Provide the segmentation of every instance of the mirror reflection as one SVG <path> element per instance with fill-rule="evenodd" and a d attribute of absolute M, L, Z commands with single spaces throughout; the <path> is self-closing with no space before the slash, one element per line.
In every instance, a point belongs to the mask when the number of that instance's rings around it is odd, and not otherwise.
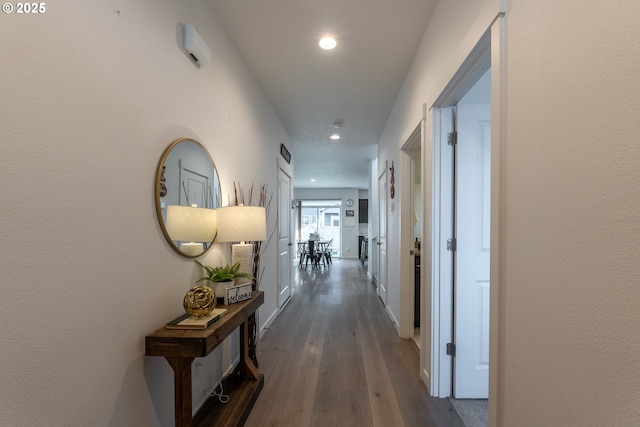
<path fill-rule="evenodd" d="M 218 175 L 214 162 L 206 149 L 198 141 L 184 138 L 175 141 L 166 149 L 160 160 L 156 174 L 155 191 L 156 210 L 159 222 L 164 235 L 172 247 L 181 255 L 192 258 L 199 256 L 207 251 L 215 238 L 217 230 L 215 209 L 221 206 L 221 189 Z"/>

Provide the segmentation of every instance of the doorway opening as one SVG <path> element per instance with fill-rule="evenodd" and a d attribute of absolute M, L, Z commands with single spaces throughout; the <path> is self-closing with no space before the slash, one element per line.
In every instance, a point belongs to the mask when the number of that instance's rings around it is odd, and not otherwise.
<path fill-rule="evenodd" d="M 437 170 L 439 186 L 434 188 L 434 195 L 440 202 L 433 214 L 438 225 L 435 254 L 439 264 L 434 270 L 439 274 L 433 282 L 439 293 L 438 318 L 433 321 L 439 328 L 440 341 L 432 347 L 432 361 L 439 363 L 437 374 L 438 383 L 431 394 L 456 399 L 453 403 L 461 417 L 468 412 L 483 422 L 488 421 L 490 307 L 491 173 L 491 70 L 487 69 L 475 82 L 473 86 L 450 106 L 444 106 L 434 109 L 439 124 L 433 126 L 440 138 L 434 140 L 434 158 L 438 160 Z"/>
<path fill-rule="evenodd" d="M 490 282 L 491 170 L 491 131 L 490 70 L 488 70 L 454 107 L 454 132 L 458 136 L 453 147 L 453 237 L 454 241 L 452 253 L 453 259 L 453 341 L 455 348 L 453 356 L 453 379 L 452 396 L 459 398 L 488 399 Z"/>
<path fill-rule="evenodd" d="M 388 191 L 387 171 L 389 170 L 389 165 L 385 160 L 384 168 L 378 173 L 378 216 L 377 253 L 377 280 L 376 287 L 377 293 L 386 309 L 388 309 L 387 304 L 387 227 L 387 209 L 391 210 L 393 205 L 389 202 L 387 197 Z"/>
<path fill-rule="evenodd" d="M 432 290 L 431 319 L 431 392 L 433 396 L 469 399 L 487 399 L 489 392 L 488 380 L 489 376 L 490 282 L 491 180 L 491 33 L 487 31 L 454 78 L 433 105 L 433 177 L 432 218 L 433 236 L 431 243 Z"/>
<path fill-rule="evenodd" d="M 324 240 L 328 241 L 333 240 L 331 247 L 331 257 L 339 258 L 341 255 L 341 216 L 342 200 L 299 200 L 298 205 L 299 214 L 296 217 L 296 241 L 303 241 L 309 240 L 311 235 L 318 235 L 318 240 Z M 296 252 L 296 259 L 299 259 L 299 254 Z"/>
<path fill-rule="evenodd" d="M 425 120 L 423 118 L 412 132 L 402 147 L 401 163 L 403 172 L 402 178 L 403 182 L 401 216 L 401 245 L 403 253 L 401 257 L 403 276 L 401 280 L 404 285 L 402 292 L 406 309 L 401 321 L 401 336 L 412 338 L 418 348 L 420 348 L 422 300 L 423 290 L 423 282 L 421 264 L 422 260 L 423 222 L 423 193 L 422 178 L 423 160 L 422 153 L 423 129 Z"/>
<path fill-rule="evenodd" d="M 422 147 L 419 145 L 411 150 L 412 175 L 413 210 L 414 219 L 413 240 L 414 247 L 413 251 L 414 259 L 414 314 L 413 319 L 414 331 L 413 338 L 419 348 L 420 343 L 421 313 L 422 278 L 421 273 L 421 251 L 423 236 L 422 230 L 423 216 L 423 204 L 421 175 L 422 165 Z"/>

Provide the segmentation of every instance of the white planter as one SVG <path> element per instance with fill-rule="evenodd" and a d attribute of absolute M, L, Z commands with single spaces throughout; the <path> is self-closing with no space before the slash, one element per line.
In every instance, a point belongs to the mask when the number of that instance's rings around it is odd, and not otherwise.
<path fill-rule="evenodd" d="M 235 285 L 233 280 L 230 281 L 222 282 L 216 282 L 212 284 L 214 291 L 216 299 L 217 299 L 219 303 L 221 299 L 223 299 L 226 294 L 226 289 L 230 288 Z"/>

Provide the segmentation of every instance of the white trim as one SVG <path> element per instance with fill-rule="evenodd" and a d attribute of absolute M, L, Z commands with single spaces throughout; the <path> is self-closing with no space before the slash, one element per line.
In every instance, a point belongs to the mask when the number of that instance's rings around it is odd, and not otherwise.
<path fill-rule="evenodd" d="M 418 148 L 422 148 L 422 132 L 424 116 L 405 140 L 400 153 L 400 171 L 402 171 L 401 182 L 400 211 L 400 263 L 401 267 L 400 272 L 400 322 L 398 326 L 399 336 L 403 338 L 412 338 L 414 330 L 413 319 L 415 291 L 414 286 L 415 277 L 413 261 L 414 257 L 410 252 L 414 242 L 413 235 L 414 226 L 410 225 L 414 223 L 414 192 L 413 179 L 415 173 L 412 160 L 412 151 Z"/>
<path fill-rule="evenodd" d="M 430 388 L 432 396 L 441 397 L 447 397 L 451 395 L 452 382 L 452 368 L 451 357 L 446 354 L 446 344 L 452 341 L 452 271 L 453 267 L 451 253 L 446 249 L 447 239 L 451 238 L 452 226 L 452 201 L 451 197 L 452 177 L 452 151 L 447 144 L 447 134 L 453 129 L 452 108 L 433 108 L 433 181 L 432 186 L 433 192 L 432 199 L 431 272 L 431 381 Z"/>
<path fill-rule="evenodd" d="M 450 177 L 452 173 L 451 164 L 451 152 L 447 149 L 447 134 L 450 130 L 453 121 L 445 115 L 449 114 L 448 107 L 453 107 L 491 66 L 492 42 L 492 32 L 490 27 L 483 35 L 433 104 L 432 108 L 434 116 L 433 133 L 433 204 L 432 208 L 433 220 L 433 234 L 431 244 L 432 275 L 431 328 L 431 375 L 430 390 L 432 396 L 446 397 L 451 395 L 452 379 L 452 358 L 446 354 L 446 344 L 452 341 L 453 320 L 452 315 L 452 259 L 446 248 L 446 242 L 450 235 L 452 216 L 450 193 L 445 187 L 451 187 Z M 449 199 L 445 198 L 449 192 Z"/>
<path fill-rule="evenodd" d="M 397 319 L 388 305 L 385 308 L 385 310 L 390 320 L 390 321 L 394 326 L 398 335 L 400 332 L 399 327 L 399 323 Z"/>
<path fill-rule="evenodd" d="M 430 129 L 427 120 L 427 107 L 426 102 L 423 106 L 423 117 L 421 133 L 422 161 L 421 181 L 422 189 L 422 211 L 423 215 L 422 224 L 421 271 L 420 331 L 420 377 L 431 391 L 432 361 L 431 353 L 432 343 L 432 317 L 431 313 L 432 301 L 431 288 L 432 266 L 430 261 L 432 253 L 430 244 L 433 240 L 433 232 L 431 207 L 433 203 L 433 174 L 432 170 L 433 160 L 433 154 L 428 143 L 431 139 L 426 138 Z"/>
<path fill-rule="evenodd" d="M 286 264 L 289 265 L 289 296 L 286 301 L 282 302 L 279 284 L 281 283 L 282 271 L 280 271 L 280 262 L 279 258 L 280 250 L 279 244 L 280 238 L 279 239 L 280 216 L 281 214 L 277 208 L 276 219 L 276 243 L 278 255 L 277 271 L 276 301 L 278 313 L 283 310 L 286 305 L 293 297 L 296 291 L 294 284 L 295 280 L 294 268 L 294 246 L 295 242 L 290 242 L 289 251 L 289 262 Z M 281 171 L 290 178 L 290 187 L 289 191 L 291 199 L 287 203 L 287 207 L 294 197 L 293 178 L 293 163 L 287 163 L 281 156 L 277 156 L 277 174 L 276 172 L 277 185 L 276 189 L 277 195 L 277 206 L 280 207 L 280 199 L 282 196 L 280 193 L 280 173 Z M 289 234 L 292 240 L 295 240 L 295 221 L 291 212 L 289 215 Z"/>
<path fill-rule="evenodd" d="M 385 274 L 384 280 L 381 279 L 381 275 L 380 273 L 382 264 L 380 260 L 380 244 L 378 243 L 376 250 L 378 254 L 377 259 L 377 282 L 376 291 L 381 300 L 386 311 L 388 303 L 388 242 L 388 211 L 385 215 L 385 219 L 384 224 L 381 222 L 379 213 L 381 205 L 388 209 L 388 197 L 389 185 L 387 169 L 389 168 L 388 160 L 384 160 L 384 167 L 380 171 L 380 164 L 378 164 L 377 184 L 378 200 L 378 220 L 377 218 L 378 227 L 377 238 L 380 239 L 380 231 L 383 226 L 384 228 L 385 245 L 387 253 L 385 260 L 384 270 Z M 380 201 L 380 180 L 384 177 L 385 186 L 383 189 L 384 199 Z M 385 288 L 384 301 L 380 294 L 381 283 L 384 283 Z"/>
<path fill-rule="evenodd" d="M 277 166 L 285 171 L 291 176 L 293 176 L 294 170 L 294 165 L 293 160 L 292 158 L 291 163 L 287 163 L 282 156 L 278 155 L 277 160 Z"/>
<path fill-rule="evenodd" d="M 413 325 L 411 324 L 413 319 L 411 302 L 413 302 L 414 296 L 414 267 L 412 264 L 413 257 L 410 253 L 410 245 L 412 241 L 413 219 L 414 204 L 412 191 L 413 185 L 411 181 L 413 174 L 413 167 L 410 154 L 405 151 L 403 146 L 403 150 L 400 153 L 400 169 L 402 172 L 401 180 L 400 215 L 400 240 L 399 244 L 400 258 L 400 323 L 398 329 L 400 338 L 413 338 Z"/>
<path fill-rule="evenodd" d="M 491 79 L 492 115 L 491 166 L 491 253 L 490 280 L 491 284 L 490 305 L 490 340 L 489 399 L 489 426 L 505 426 L 503 403 L 504 399 L 505 363 L 505 296 L 506 290 L 503 266 L 507 263 L 503 261 L 506 254 L 504 242 L 506 231 L 506 225 L 502 219 L 506 217 L 506 188 L 506 126 L 507 122 L 506 115 L 507 110 L 506 97 L 507 92 L 506 57 L 506 34 L 504 14 L 500 14 L 491 28 Z"/>
<path fill-rule="evenodd" d="M 440 169 L 439 165 L 440 153 L 439 135 L 441 126 L 441 110 L 437 108 L 432 110 L 432 162 L 431 169 L 432 173 L 430 219 L 431 238 L 428 242 L 431 255 L 431 272 L 430 276 L 431 304 L 430 310 L 431 318 L 431 329 L 429 347 L 431 353 L 430 357 L 429 370 L 431 374 L 430 381 L 426 383 L 432 396 L 440 396 L 439 379 L 440 375 L 439 362 L 440 317 L 440 294 L 439 287 L 440 253 L 438 246 L 440 230 L 439 221 L 440 202 L 438 189 L 440 185 Z M 428 348 L 423 344 L 420 348 Z M 426 365 L 422 370 L 426 370 Z"/>
<path fill-rule="evenodd" d="M 263 338 L 262 337 L 266 331 L 266 330 L 270 328 L 272 324 L 278 316 L 279 314 L 279 310 L 277 309 L 270 314 L 262 327 L 259 332 L 260 332 L 260 338 Z"/>
<path fill-rule="evenodd" d="M 433 103 L 432 107 L 447 107 L 456 105 L 462 98 L 485 73 L 491 67 L 491 37 L 490 30 L 487 30 L 482 36 L 447 85 L 443 91 Z"/>

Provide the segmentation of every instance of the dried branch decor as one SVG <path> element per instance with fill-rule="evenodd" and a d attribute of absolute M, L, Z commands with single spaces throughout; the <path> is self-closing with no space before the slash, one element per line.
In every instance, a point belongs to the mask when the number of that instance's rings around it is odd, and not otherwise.
<path fill-rule="evenodd" d="M 267 188 L 266 184 L 261 184 L 259 192 L 254 203 L 254 184 L 251 185 L 247 200 L 245 200 L 245 195 L 239 183 L 234 182 L 234 198 L 229 200 L 229 206 L 237 206 L 241 205 L 248 206 L 257 206 L 265 208 L 267 224 L 269 221 L 269 217 L 271 204 L 273 197 L 272 193 L 269 198 L 267 202 Z M 261 274 L 264 270 L 260 270 L 260 258 L 268 246 L 275 232 L 275 227 L 269 234 L 264 246 L 262 241 L 253 242 L 253 259 L 252 274 L 255 279 L 253 285 L 253 290 L 259 290 L 260 286 Z"/>
<path fill-rule="evenodd" d="M 251 186 L 246 200 L 245 195 L 239 183 L 234 182 L 234 192 L 233 199 L 229 199 L 229 206 L 237 206 L 241 205 L 248 206 L 257 206 L 265 208 L 266 218 L 267 224 L 269 221 L 269 214 L 273 196 L 271 193 L 267 201 L 267 188 L 266 184 L 261 184 L 259 191 L 254 200 L 254 183 Z M 263 252 L 267 247 L 275 232 L 275 227 L 269 234 L 264 246 L 262 241 L 257 241 L 253 242 L 253 260 L 252 273 L 254 278 L 252 289 L 257 291 L 260 287 L 261 274 L 265 271 L 260 269 L 260 258 Z M 257 358 L 258 349 L 257 332 L 257 312 L 251 315 L 248 320 L 249 332 L 249 355 L 256 367 L 259 366 Z"/>

